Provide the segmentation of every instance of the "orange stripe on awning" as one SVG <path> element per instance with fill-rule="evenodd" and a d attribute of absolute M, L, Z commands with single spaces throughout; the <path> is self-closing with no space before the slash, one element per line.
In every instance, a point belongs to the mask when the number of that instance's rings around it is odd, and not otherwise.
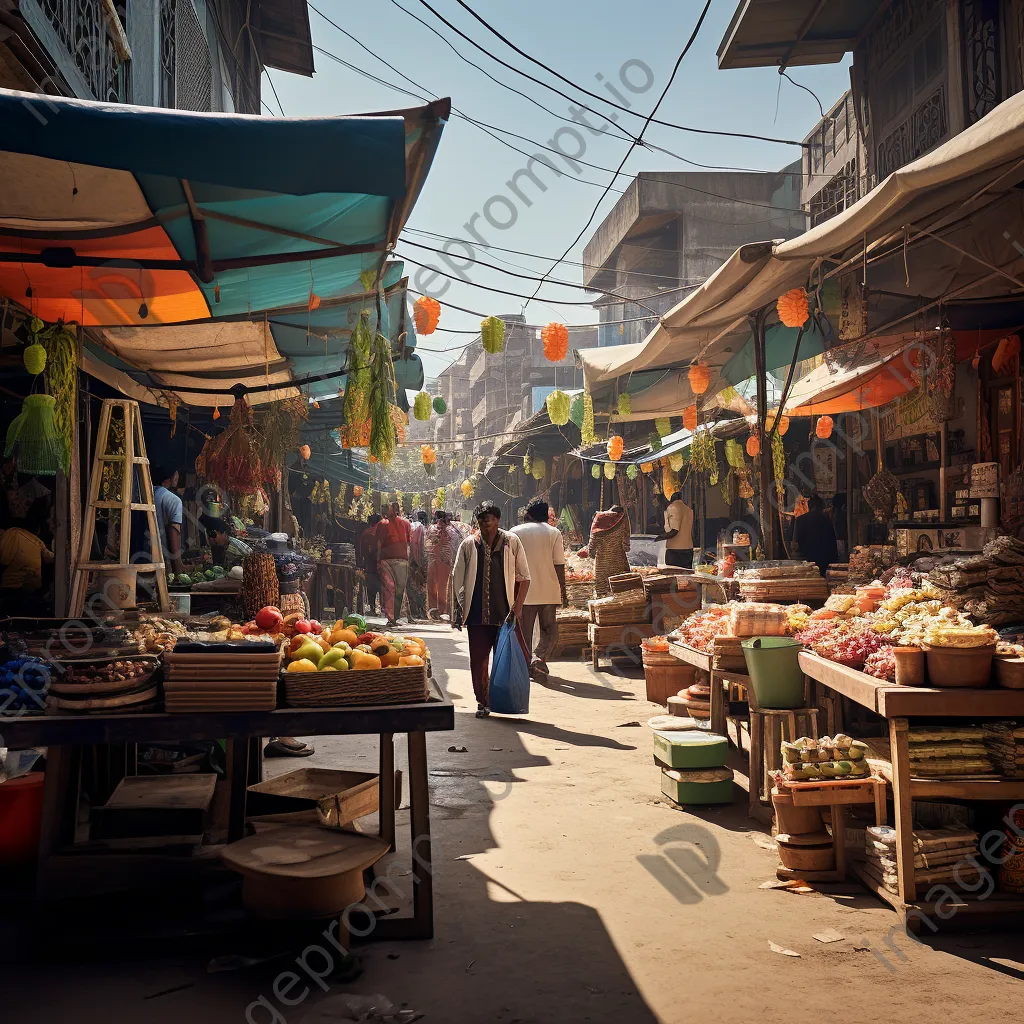
<path fill-rule="evenodd" d="M 0 263 L 0 293 L 31 309 L 32 313 L 47 321 L 74 321 L 87 326 L 117 326 L 177 322 L 205 318 L 212 314 L 203 294 L 189 272 L 174 270 L 150 270 L 128 266 L 55 268 L 33 263 Z M 180 260 L 181 256 L 162 227 L 155 226 L 130 234 L 105 238 L 76 240 L 72 246 L 77 254 L 114 260 Z M 8 237 L 0 240 L 3 249 L 9 252 L 37 254 L 50 247 L 67 247 L 67 241 Z"/>

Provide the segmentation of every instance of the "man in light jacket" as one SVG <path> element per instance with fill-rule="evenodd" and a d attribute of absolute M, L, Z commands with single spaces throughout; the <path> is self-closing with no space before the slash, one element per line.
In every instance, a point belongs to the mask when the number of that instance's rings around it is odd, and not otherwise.
<path fill-rule="evenodd" d="M 518 640 L 529 662 L 529 652 L 520 627 L 526 596 L 530 586 L 530 572 L 525 550 L 519 538 L 500 529 L 500 509 L 491 502 L 482 502 L 474 512 L 480 531 L 479 537 L 469 537 L 460 545 L 452 573 L 453 592 L 456 606 L 453 618 L 453 628 L 467 627 L 471 676 L 478 705 L 477 718 L 489 716 L 489 658 L 495 647 L 501 626 L 506 622 L 515 622 Z"/>

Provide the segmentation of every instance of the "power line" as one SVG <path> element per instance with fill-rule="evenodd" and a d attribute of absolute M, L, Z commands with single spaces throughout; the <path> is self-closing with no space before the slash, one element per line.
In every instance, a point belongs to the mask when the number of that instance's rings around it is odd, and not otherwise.
<path fill-rule="evenodd" d="M 271 76 L 270 73 L 269 68 L 265 68 L 264 71 L 267 77 L 267 79 L 279 108 L 282 116 L 287 116 L 284 111 Z"/>
<path fill-rule="evenodd" d="M 617 110 L 639 117 L 645 116 L 628 107 L 620 105 L 578 85 L 518 48 L 460 0 L 456 0 L 478 21 L 520 55 L 583 94 L 598 100 Z M 512 71 L 560 95 L 574 103 L 578 101 L 560 90 L 509 64 L 493 54 L 442 16 L 424 0 L 419 0 L 436 18 L 477 49 Z M 696 128 L 651 118 L 652 123 L 692 133 L 751 139 L 767 142 L 804 147 L 808 144 L 801 141 L 782 139 L 755 134 Z"/>
<path fill-rule="evenodd" d="M 704 8 L 685 46 L 677 59 L 670 76 L 651 113 L 647 118 L 636 141 L 631 143 L 617 170 L 616 175 L 620 172 L 636 146 L 641 144 L 643 136 L 671 87 L 683 60 L 695 41 L 711 5 L 711 0 L 707 0 Z M 586 222 L 574 240 L 566 249 L 558 261 L 554 262 L 543 277 L 547 278 L 580 240 L 593 222 L 602 203 L 615 179 L 615 177 L 598 200 Z M 544 282 L 544 278 L 538 284 L 531 299 L 535 298 Z M 463 0 L 457 0 L 461 4 Z"/>
<path fill-rule="evenodd" d="M 541 103 L 537 99 L 497 78 L 484 68 L 467 57 L 440 31 L 413 11 L 407 9 L 395 0 L 390 0 L 393 4 L 436 36 L 459 58 L 499 86 L 525 99 L 535 106 L 560 120 L 565 120 L 564 116 Z M 760 173 L 770 173 L 760 169 L 722 165 L 705 164 L 682 156 L 671 151 L 647 142 L 645 148 L 661 152 L 690 165 L 710 170 L 742 171 Z M 587 125 L 589 131 L 605 135 L 616 135 L 627 140 L 632 140 L 633 136 L 611 120 L 609 124 L 614 132 Z"/>
<path fill-rule="evenodd" d="M 643 174 L 645 180 L 746 206 L 771 210 L 781 214 L 793 214 L 806 215 L 802 209 L 779 207 L 774 205 L 718 193 L 685 183 L 657 177 L 648 172 L 639 172 L 636 176 L 620 170 L 615 170 L 583 160 L 568 157 L 559 151 L 529 138 L 471 117 L 453 106 L 452 116 L 468 122 L 510 149 L 530 159 L 537 159 L 537 153 L 531 154 L 493 133 L 499 132 L 513 136 L 572 162 L 613 174 L 613 179 L 621 176 L 633 178 Z M 426 97 L 374 75 L 314 43 L 313 49 L 357 74 L 388 88 L 426 103 L 431 101 Z M 585 179 L 571 176 L 570 180 L 603 189 L 602 199 L 609 191 L 624 195 L 624 190 Z M 416 87 L 433 96 L 432 92 L 413 82 Z M 550 162 L 546 161 L 547 166 L 563 176 Z M 413 81 L 402 73 L 396 72 L 408 81 Z M 772 173 L 757 171 L 753 173 Z"/>

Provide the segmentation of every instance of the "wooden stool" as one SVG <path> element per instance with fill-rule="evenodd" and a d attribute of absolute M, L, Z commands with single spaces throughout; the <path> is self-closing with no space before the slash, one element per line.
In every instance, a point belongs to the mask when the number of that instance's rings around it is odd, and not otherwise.
<path fill-rule="evenodd" d="M 750 720 L 749 781 L 749 800 L 750 816 L 760 819 L 765 808 L 771 806 L 771 787 L 770 772 L 782 769 L 781 743 L 808 735 L 817 740 L 819 709 L 814 707 L 786 710 L 762 709 L 757 703 L 753 685 L 747 689 Z"/>

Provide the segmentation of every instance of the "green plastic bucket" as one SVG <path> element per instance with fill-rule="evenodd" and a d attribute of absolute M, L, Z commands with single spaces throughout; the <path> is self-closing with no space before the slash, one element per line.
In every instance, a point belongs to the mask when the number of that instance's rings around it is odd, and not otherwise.
<path fill-rule="evenodd" d="M 773 636 L 751 638 L 741 643 L 754 692 L 759 706 L 766 709 L 795 709 L 804 705 L 804 678 L 797 659 L 803 645 L 791 638 Z"/>

